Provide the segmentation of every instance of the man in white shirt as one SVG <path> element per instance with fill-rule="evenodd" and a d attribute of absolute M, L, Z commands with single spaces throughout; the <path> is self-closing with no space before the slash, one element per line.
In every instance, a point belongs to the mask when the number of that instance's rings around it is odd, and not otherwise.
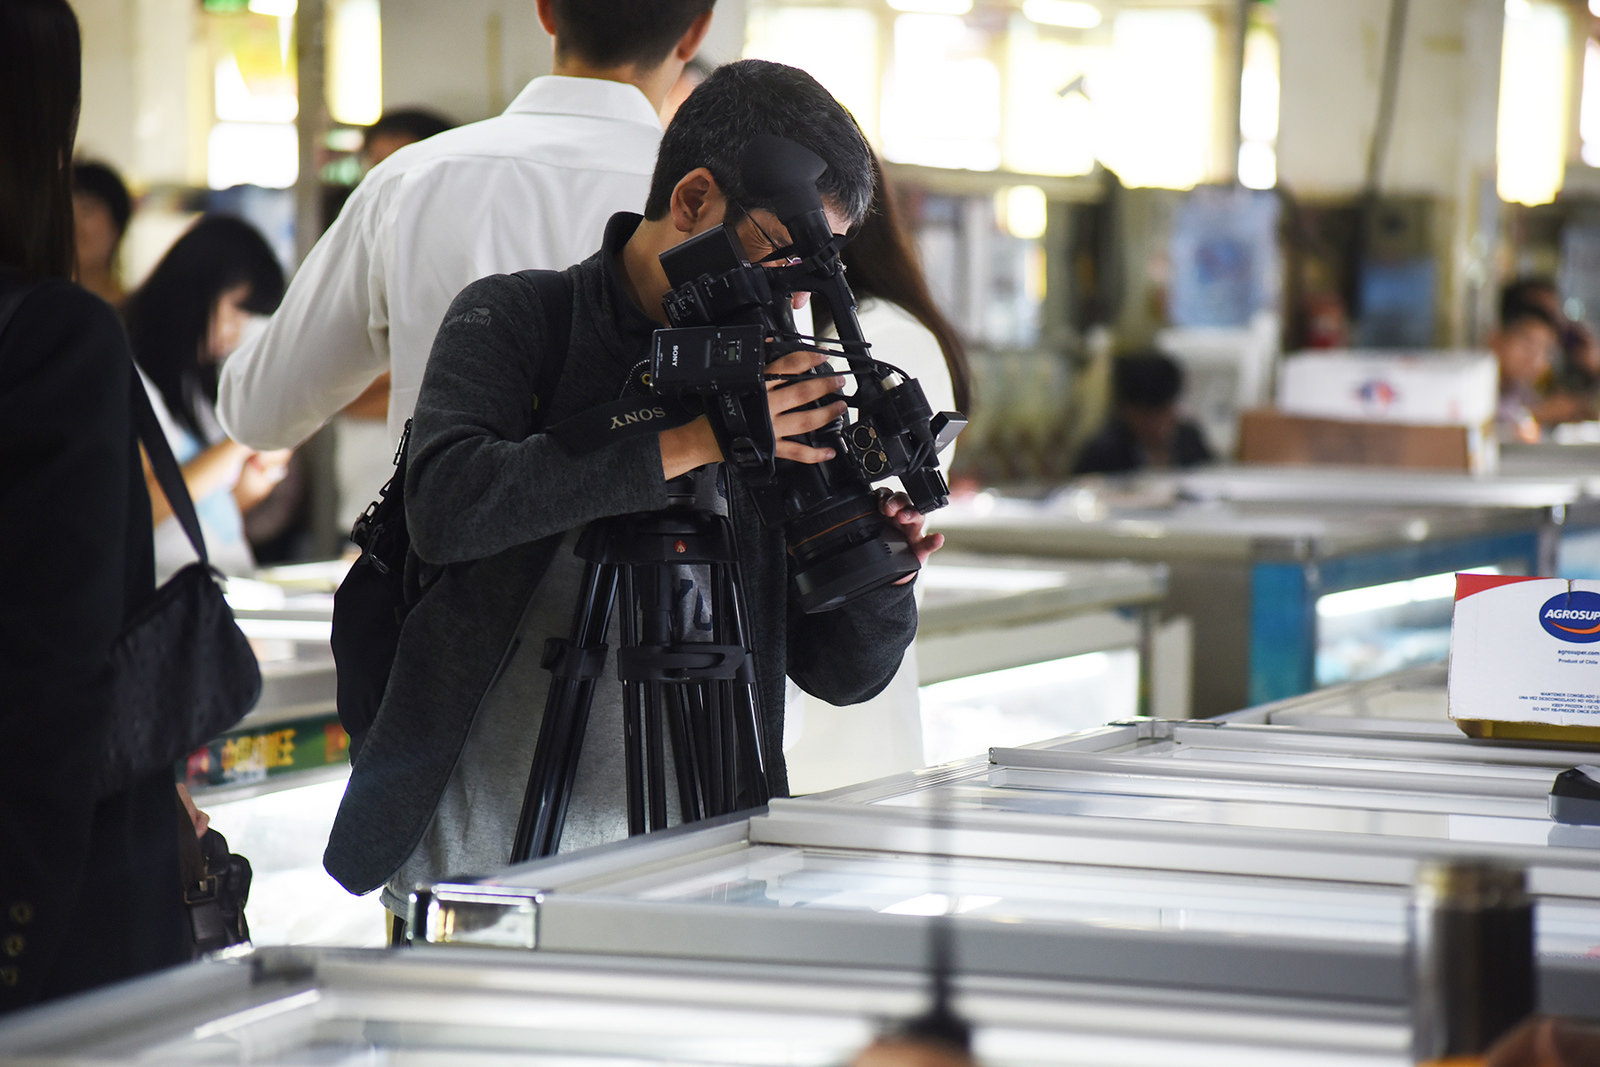
<path fill-rule="evenodd" d="M 412 411 L 432 342 L 445 311 L 457 293 L 479 277 L 531 268 L 562 269 L 587 257 L 600 245 L 606 221 L 616 211 L 643 208 L 662 130 L 658 115 L 663 101 L 707 33 L 715 0 L 537 0 L 538 18 L 553 38 L 554 74 L 531 81 L 501 116 L 451 130 L 399 150 L 366 176 L 301 266 L 264 333 L 228 358 L 222 370 L 217 410 L 228 436 L 260 450 L 297 446 L 387 371 L 391 374 L 388 427 L 392 447 Z"/>

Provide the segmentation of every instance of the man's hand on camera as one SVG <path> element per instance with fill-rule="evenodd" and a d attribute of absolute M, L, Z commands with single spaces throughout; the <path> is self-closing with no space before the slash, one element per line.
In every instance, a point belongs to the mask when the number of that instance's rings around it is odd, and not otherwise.
<path fill-rule="evenodd" d="M 826 375 L 798 382 L 781 380 L 766 382 L 768 402 L 776 439 L 775 456 L 812 465 L 835 457 L 834 449 L 812 447 L 790 438 L 820 429 L 841 416 L 847 408 L 843 400 L 815 409 L 795 410 L 844 388 L 843 377 Z M 669 480 L 703 465 L 724 459 L 707 418 L 702 416 L 687 424 L 664 431 L 659 435 L 664 477 Z M 775 375 L 799 375 L 825 363 L 826 356 L 808 352 L 792 352 L 771 363 L 766 372 Z"/>
<path fill-rule="evenodd" d="M 845 382 L 844 377 L 824 375 L 818 378 L 795 382 L 769 380 L 766 384 L 768 401 L 776 440 L 775 454 L 778 458 L 813 464 L 832 459 L 836 453 L 830 448 L 817 448 L 789 439 L 825 427 L 845 413 L 846 405 L 842 399 L 815 409 L 794 410 L 843 389 Z M 825 363 L 827 357 L 813 352 L 792 352 L 772 362 L 767 368 L 768 375 L 799 375 Z"/>
<path fill-rule="evenodd" d="M 905 493 L 895 493 L 881 487 L 878 491 L 880 509 L 884 515 L 893 520 L 916 554 L 919 564 L 925 564 L 928 558 L 944 544 L 944 536 L 939 533 L 924 533 L 925 516 L 913 507 L 909 498 Z M 901 585 L 914 581 L 915 573 L 906 577 L 894 584 Z"/>

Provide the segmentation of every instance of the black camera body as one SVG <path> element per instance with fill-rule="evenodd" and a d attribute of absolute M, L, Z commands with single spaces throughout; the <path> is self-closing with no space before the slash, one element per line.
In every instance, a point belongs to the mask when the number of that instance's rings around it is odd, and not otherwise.
<path fill-rule="evenodd" d="M 919 564 L 908 542 L 881 512 L 871 483 L 898 476 L 918 511 L 928 512 L 948 504 L 948 490 L 936 457 L 967 423 L 958 412 L 933 413 L 917 380 L 872 357 L 862 335 L 838 250 L 815 184 L 826 164 L 811 151 L 779 137 L 757 137 L 744 163 L 744 181 L 785 223 L 794 242 L 789 262 L 771 267 L 750 264 L 728 228 L 719 226 L 688 240 L 660 256 L 672 289 L 663 302 L 671 327 L 655 332 L 651 389 L 705 411 L 729 466 L 748 487 L 763 524 L 785 531 L 799 603 L 807 613 L 833 609 L 864 593 L 917 572 Z M 775 459 L 775 439 L 766 398 L 765 368 L 772 360 L 803 346 L 793 324 L 791 295 L 802 290 L 827 303 L 839 336 L 837 355 L 847 360 L 856 383 L 845 417 L 802 438 L 807 444 L 835 449 L 835 458 L 815 465 Z"/>

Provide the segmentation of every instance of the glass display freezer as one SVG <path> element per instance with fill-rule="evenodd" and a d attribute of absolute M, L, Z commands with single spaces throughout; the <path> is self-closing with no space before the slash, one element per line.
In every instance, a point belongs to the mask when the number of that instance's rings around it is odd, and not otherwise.
<path fill-rule="evenodd" d="M 257 943 L 374 947 L 386 942 L 384 911 L 375 901 L 352 897 L 325 872 L 320 859 L 349 774 L 348 737 L 336 718 L 334 664 L 329 643 L 333 588 L 347 563 L 321 563 L 265 570 L 271 581 L 229 580 L 228 597 L 236 618 L 257 654 L 263 682 L 261 699 L 237 726 L 190 756 L 182 770 L 193 797 L 234 851 L 252 864 L 253 880 L 246 914 Z"/>
<path fill-rule="evenodd" d="M 1152 628 L 1166 589 L 1166 568 L 1160 564 L 1117 561 L 1075 561 L 963 554 L 943 551 L 931 558 L 918 579 L 922 594 L 916 639 L 925 758 L 930 764 L 982 753 L 993 743 L 1023 743 L 1145 713 L 1153 676 L 1163 671 Z M 826 744 L 818 752 L 829 758 Z"/>
<path fill-rule="evenodd" d="M 1188 499 L 1263 503 L 1336 502 L 1355 506 L 1444 507 L 1536 509 L 1544 520 L 1537 574 L 1576 578 L 1600 578 L 1600 477 L 1593 462 L 1594 448 L 1501 443 L 1501 458 L 1495 471 L 1476 473 L 1379 468 L 1317 467 L 1313 473 L 1303 468 L 1244 465 L 1217 467 L 1170 476 L 1179 493 Z"/>
<path fill-rule="evenodd" d="M 928 981 L 920 971 L 590 957 L 445 949 L 397 951 L 267 950 L 195 964 L 0 1020 L 0 1050 L 33 1067 L 104 1064 L 293 1064 L 301 1067 L 535 1065 L 673 1065 L 677 1067 L 822 1067 L 847 1063 L 886 1026 L 926 1010 Z M 954 1005 L 974 1026 L 974 1054 L 987 1067 L 1061 1067 L 1180 1063 L 1193 1067 L 1396 1067 L 1409 1063 L 1410 1027 L 1402 1012 L 1386 1006 L 1317 1003 L 1285 997 L 1220 996 L 1168 988 L 1108 989 L 1093 985 L 957 976 Z"/>
<path fill-rule="evenodd" d="M 427 941 L 575 951 L 909 965 L 923 952 L 929 916 L 946 915 L 961 966 L 977 972 L 1118 983 L 1176 982 L 1195 988 L 1347 999 L 1404 999 L 1407 910 L 1418 866 L 1426 858 L 1483 856 L 1526 867 L 1537 899 L 1537 939 L 1551 1007 L 1600 1013 L 1600 835 L 1574 842 L 1505 833 L 1501 824 L 1535 823 L 1543 801 L 1528 801 L 1540 754 L 1482 764 L 1504 773 L 1471 777 L 1464 762 L 1411 783 L 1404 762 L 1427 764 L 1431 754 L 1394 745 L 1395 766 L 1383 775 L 1307 746 L 1285 745 L 1281 769 L 1274 743 L 1225 745 L 1209 760 L 1130 758 L 1173 748 L 1167 727 L 1220 735 L 1218 727 L 1156 722 L 1094 731 L 1052 747 L 994 751 L 995 763 L 967 761 L 805 799 L 773 801 L 766 813 L 659 834 L 511 868 L 477 884 L 438 884 L 416 895 L 415 935 Z M 1235 733 L 1276 738 L 1292 729 L 1237 727 Z"/>
<path fill-rule="evenodd" d="M 940 527 L 952 549 L 1066 558 L 1165 562 L 1169 569 L 1165 612 L 1194 620 L 1193 710 L 1198 716 L 1211 716 L 1307 692 L 1320 684 L 1382 674 L 1447 657 L 1453 574 L 1462 570 L 1530 574 L 1538 570 L 1545 517 L 1539 508 L 1404 506 L 1182 500 L 1173 482 L 1148 480 L 1121 486 L 1076 484 L 1046 498 L 1033 500 L 984 494 L 957 502 L 940 512 Z M 1346 596 L 1378 589 L 1383 593 L 1376 600 Z"/>

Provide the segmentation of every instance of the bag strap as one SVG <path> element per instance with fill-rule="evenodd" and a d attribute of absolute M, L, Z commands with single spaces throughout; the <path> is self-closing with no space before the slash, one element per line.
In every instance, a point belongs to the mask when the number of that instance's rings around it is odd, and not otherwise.
<path fill-rule="evenodd" d="M 545 429 L 544 414 L 564 370 L 570 345 L 571 307 L 574 289 L 571 279 L 565 271 L 532 270 L 525 272 L 547 313 L 546 323 L 550 331 L 546 341 L 547 350 L 536 373 L 535 429 Z"/>
<path fill-rule="evenodd" d="M 131 392 L 134 423 L 157 481 L 182 528 L 202 564 L 210 566 L 197 514 L 183 478 L 182 471 L 171 451 L 164 432 L 154 411 L 141 375 L 133 365 Z"/>
<path fill-rule="evenodd" d="M 201 562 L 210 565 L 198 519 L 178 466 L 152 407 L 140 374 L 130 358 L 132 411 L 139 438 L 143 443 L 158 482 Z M 0 300 L 0 337 L 4 333 L 16 311 L 37 287 L 37 283 L 23 286 Z"/>

